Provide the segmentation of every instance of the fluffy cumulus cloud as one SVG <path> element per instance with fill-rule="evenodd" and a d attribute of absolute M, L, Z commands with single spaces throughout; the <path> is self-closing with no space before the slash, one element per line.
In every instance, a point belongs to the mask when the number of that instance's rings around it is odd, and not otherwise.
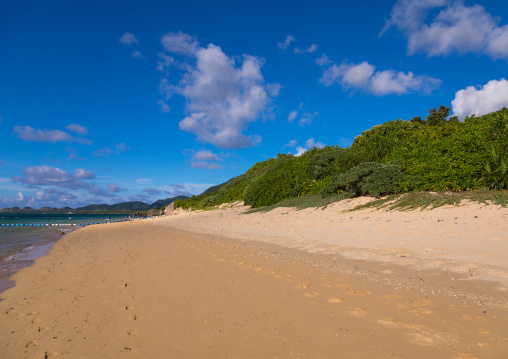
<path fill-rule="evenodd" d="M 133 33 L 127 32 L 126 32 L 119 38 L 119 42 L 126 45 L 130 45 L 134 43 L 139 43 L 139 42 L 136 38 Z"/>
<path fill-rule="evenodd" d="M 85 127 L 75 124 L 71 124 L 65 127 L 71 132 L 77 133 L 79 135 L 74 136 L 67 132 L 54 129 L 36 129 L 27 125 L 21 126 L 15 126 L 13 129 L 14 136 L 24 141 L 47 142 L 67 142 L 69 143 L 74 142 L 87 145 L 91 145 L 93 142 L 81 136 L 85 135 L 89 132 Z"/>
<path fill-rule="evenodd" d="M 393 8 L 390 16 L 382 31 L 383 35 L 389 28 L 394 27 L 401 31 L 408 39 L 407 48 L 408 54 L 425 53 L 429 56 L 444 56 L 454 53 L 462 54 L 470 52 L 480 54 L 485 54 L 495 59 L 499 58 L 508 59 L 508 25 L 499 25 L 500 19 L 489 14 L 482 5 L 465 6 L 463 1 L 447 0 L 399 0 Z M 430 10 L 440 10 L 435 17 L 426 22 Z"/>
<path fill-rule="evenodd" d="M 94 179 L 95 175 L 90 171 L 83 169 L 76 169 L 74 174 L 68 172 L 55 167 L 45 165 L 43 166 L 30 166 L 20 172 L 25 176 L 14 176 L 13 180 L 23 183 L 31 187 L 44 186 L 53 186 L 71 189 L 89 189 L 91 184 L 81 181 L 84 179 Z"/>
<path fill-rule="evenodd" d="M 503 78 L 499 80 L 492 80 L 482 86 L 470 86 L 456 92 L 454 100 L 452 102 L 452 108 L 453 114 L 457 116 L 462 120 L 467 116 L 474 114 L 478 116 L 486 114 L 500 109 L 504 107 L 508 107 L 508 81 Z"/>
<path fill-rule="evenodd" d="M 422 93 L 427 94 L 438 88 L 441 84 L 441 80 L 427 75 L 415 75 L 411 72 L 403 72 L 391 70 L 376 71 L 375 66 L 365 62 L 357 64 L 345 62 L 339 65 L 335 64 L 324 68 L 324 73 L 319 82 L 326 86 L 331 86 L 335 84 L 340 84 L 345 91 L 350 90 L 359 90 L 377 96 L 382 96 L 392 94 L 401 95 L 411 93 Z"/>
<path fill-rule="evenodd" d="M 268 117 L 271 106 L 272 98 L 278 94 L 280 86 L 265 85 L 261 70 L 262 60 L 254 56 L 244 55 L 238 61 L 224 53 L 221 48 L 213 44 L 203 47 L 190 35 L 182 33 L 168 33 L 163 36 L 162 43 L 166 52 L 171 55 L 177 55 L 183 57 L 174 68 L 183 73 L 178 85 L 170 84 L 167 78 L 163 78 L 159 86 L 160 91 L 168 99 L 175 93 L 183 96 L 186 101 L 186 110 L 189 115 L 179 122 L 180 129 L 186 132 L 194 134 L 200 142 L 209 143 L 221 148 L 241 148 L 255 146 L 261 142 L 261 137 L 257 135 L 247 136 L 243 134 L 249 124 L 259 119 Z M 163 70 L 165 65 L 160 65 Z"/>
<path fill-rule="evenodd" d="M 21 170 L 22 176 L 16 176 L 12 177 L 13 181 L 21 183 L 28 191 L 33 193 L 33 196 L 28 196 L 24 193 L 20 191 L 16 200 L 4 199 L 5 204 L 12 203 L 16 201 L 18 206 L 23 205 L 38 208 L 45 206 L 59 207 L 66 206 L 76 207 L 92 203 L 117 202 L 123 200 L 115 195 L 116 192 L 126 190 L 115 185 L 108 185 L 106 189 L 94 183 L 96 176 L 93 172 L 80 168 L 76 169 L 73 173 L 54 167 L 45 165 L 31 167 Z"/>
<path fill-rule="evenodd" d="M 39 207 L 40 205 L 53 207 L 70 206 L 76 206 L 77 204 L 78 197 L 68 191 L 55 188 L 48 188 L 44 189 L 38 190 L 35 193 L 35 198 L 32 198 L 28 205 L 32 206 Z"/>

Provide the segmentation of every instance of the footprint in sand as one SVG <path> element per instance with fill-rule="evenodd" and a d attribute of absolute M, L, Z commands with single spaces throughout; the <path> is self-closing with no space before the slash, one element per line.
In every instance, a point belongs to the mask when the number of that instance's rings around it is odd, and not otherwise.
<path fill-rule="evenodd" d="M 44 327 L 40 327 L 38 328 L 38 332 L 44 333 L 48 331 L 49 329 L 49 327 L 45 326 Z"/>
<path fill-rule="evenodd" d="M 125 307 L 125 310 L 131 310 L 135 307 L 133 305 L 129 305 Z"/>
<path fill-rule="evenodd" d="M 351 312 L 350 313 L 356 316 L 363 316 L 367 314 L 368 313 L 364 310 L 360 308 L 351 308 Z"/>
<path fill-rule="evenodd" d="M 37 312 L 28 312 L 27 315 L 36 315 L 39 313 Z"/>
<path fill-rule="evenodd" d="M 37 347 L 38 343 L 37 340 L 33 340 L 29 342 L 25 345 L 26 348 Z"/>
<path fill-rule="evenodd" d="M 342 299 L 338 298 L 331 298 L 327 301 L 330 303 L 339 304 L 337 303 L 342 303 L 343 301 Z"/>
<path fill-rule="evenodd" d="M 13 308 L 9 308 L 5 313 L 10 316 L 13 316 L 17 314 L 17 311 Z"/>
<path fill-rule="evenodd" d="M 53 351 L 48 351 L 46 352 L 45 353 L 45 358 L 53 358 L 57 357 L 58 353 Z"/>
<path fill-rule="evenodd" d="M 311 292 L 306 292 L 304 295 L 307 297 L 314 298 L 312 297 L 316 297 L 320 295 L 321 294 L 315 291 L 309 291 Z"/>
<path fill-rule="evenodd" d="M 458 353 L 452 358 L 455 359 L 478 359 L 477 357 L 471 354 L 467 353 Z"/>
<path fill-rule="evenodd" d="M 410 342 L 412 342 L 414 344 L 422 346 L 429 346 L 434 345 L 434 340 L 431 338 L 430 338 L 418 333 L 411 333 L 413 334 L 408 334 L 410 337 Z"/>
<path fill-rule="evenodd" d="M 130 317 L 129 320 L 134 321 L 132 320 L 136 321 L 139 320 L 143 318 L 143 316 L 138 315 L 134 315 Z"/>

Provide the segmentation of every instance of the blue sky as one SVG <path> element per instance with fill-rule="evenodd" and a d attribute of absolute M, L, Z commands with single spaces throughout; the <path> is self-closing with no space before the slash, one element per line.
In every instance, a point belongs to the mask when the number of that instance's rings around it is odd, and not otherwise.
<path fill-rule="evenodd" d="M 47 1 L 2 1 L 0 9 L 0 207 L 82 206 L 91 203 L 115 203 L 131 200 L 151 201 L 183 194 L 195 194 L 245 172 L 253 164 L 281 153 L 299 154 L 314 146 L 335 145 L 346 147 L 363 131 L 388 120 L 426 116 L 430 108 L 445 105 L 462 119 L 467 115 L 488 113 L 508 105 L 508 5 L 498 1 L 451 1 L 447 0 L 330 2 L 326 1 L 248 1 L 147 1 L 140 2 L 124 1 Z"/>

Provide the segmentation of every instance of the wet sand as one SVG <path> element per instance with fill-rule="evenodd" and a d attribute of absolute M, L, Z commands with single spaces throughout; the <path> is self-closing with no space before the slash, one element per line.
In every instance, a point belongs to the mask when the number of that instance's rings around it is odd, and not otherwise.
<path fill-rule="evenodd" d="M 507 209 L 477 205 L 409 213 L 371 211 L 343 212 L 351 203 L 343 203 L 326 209 L 298 211 L 281 209 L 262 214 L 244 215 L 242 207 L 138 221 L 87 227 L 67 235 L 56 243 L 48 255 L 37 260 L 35 265 L 16 274 L 17 286 L 3 293 L 4 301 L 0 302 L 0 356 L 7 358 L 197 358 L 474 358 L 505 358 L 508 351 L 508 304 L 505 279 L 508 262 L 506 219 Z M 420 226 L 428 231 L 426 235 L 415 232 Z"/>

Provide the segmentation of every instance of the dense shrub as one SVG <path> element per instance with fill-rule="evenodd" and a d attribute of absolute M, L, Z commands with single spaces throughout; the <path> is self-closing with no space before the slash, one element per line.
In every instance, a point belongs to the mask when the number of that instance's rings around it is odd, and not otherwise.
<path fill-rule="evenodd" d="M 365 162 L 344 173 L 336 175 L 331 178 L 331 184 L 321 191 L 321 195 L 324 197 L 335 193 L 339 194 L 343 192 L 349 193 L 353 196 L 369 195 L 376 196 L 400 192 L 399 184 L 404 176 L 399 166 L 391 164 L 384 164 L 373 162 Z"/>
<path fill-rule="evenodd" d="M 254 207 L 268 206 L 284 200 L 315 195 L 319 193 L 324 196 L 340 193 L 344 195 L 369 195 L 378 196 L 391 193 L 415 191 L 461 191 L 486 187 L 492 189 L 508 189 L 508 110 L 504 109 L 481 117 L 471 116 L 460 123 L 456 117 L 447 118 L 450 109 L 443 106 L 430 110 L 426 120 L 416 117 L 409 121 L 389 121 L 364 132 L 356 138 L 350 148 L 328 147 L 321 149 L 315 148 L 298 157 L 284 154 L 255 164 L 246 173 L 218 186 L 212 187 L 203 194 L 178 202 L 174 205 L 186 208 L 204 208 L 238 200 L 242 200 Z"/>
<path fill-rule="evenodd" d="M 253 207 L 267 206 L 288 198 L 292 197 L 292 189 L 299 183 L 305 182 L 308 178 L 306 169 L 308 160 L 314 150 L 312 150 L 298 157 L 291 155 L 280 154 L 277 159 L 276 163 L 259 176 L 252 181 L 246 189 L 244 199 L 244 203 Z"/>
<path fill-rule="evenodd" d="M 354 152 L 349 149 L 346 149 L 334 147 L 326 147 L 322 152 L 318 153 L 310 158 L 307 166 L 307 170 L 310 178 L 314 180 L 319 180 L 337 173 L 341 173 L 346 171 L 358 164 Z"/>
<path fill-rule="evenodd" d="M 357 158 L 357 163 L 370 162 L 380 162 L 398 146 L 405 141 L 415 132 L 422 127 L 420 124 L 398 119 L 394 121 L 389 121 L 381 125 L 375 126 L 369 130 L 363 132 L 361 136 L 356 137 L 351 148 Z"/>

